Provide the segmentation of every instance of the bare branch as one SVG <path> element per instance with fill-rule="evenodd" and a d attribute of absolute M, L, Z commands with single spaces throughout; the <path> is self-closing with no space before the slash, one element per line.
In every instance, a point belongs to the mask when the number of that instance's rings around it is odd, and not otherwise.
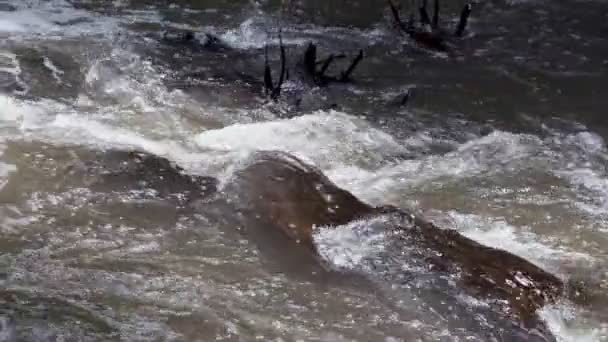
<path fill-rule="evenodd" d="M 304 64 L 306 72 L 311 76 L 314 77 L 316 73 L 316 59 L 317 57 L 316 46 L 314 43 L 310 42 L 305 52 L 304 57 Z"/>
<path fill-rule="evenodd" d="M 359 53 L 352 62 L 351 64 L 346 71 L 342 73 L 340 80 L 340 81 L 344 82 L 348 80 L 353 72 L 357 66 L 361 61 L 363 58 L 363 50 L 360 50 Z"/>
<path fill-rule="evenodd" d="M 408 89 L 406 93 L 403 96 L 400 102 L 400 105 L 403 106 L 407 106 L 411 97 L 411 91 Z"/>
<path fill-rule="evenodd" d="M 271 70 L 268 59 L 268 47 L 266 44 L 265 49 L 265 58 L 264 79 L 264 84 L 265 92 L 266 96 L 270 95 L 271 91 L 272 93 L 274 89 L 272 78 Z"/>
<path fill-rule="evenodd" d="M 280 53 L 281 65 L 281 69 L 278 83 L 274 88 L 271 95 L 271 98 L 276 99 L 280 96 L 281 88 L 284 82 L 286 73 L 286 55 L 285 48 L 283 44 L 281 33 L 279 33 Z"/>
<path fill-rule="evenodd" d="M 333 61 L 334 60 L 334 56 L 332 53 L 325 61 L 321 68 L 321 69 L 318 74 L 319 78 L 321 79 L 323 78 L 325 73 Z"/>
<path fill-rule="evenodd" d="M 454 34 L 458 37 L 462 37 L 467 25 L 469 16 L 470 16 L 472 10 L 472 6 L 470 3 L 466 4 L 462 10 L 458 26 Z"/>
<path fill-rule="evenodd" d="M 329 57 L 331 57 L 335 60 L 339 59 L 343 59 L 347 57 L 345 54 L 343 54 L 333 55 L 333 54 Z M 317 61 L 316 64 L 317 65 L 321 65 L 326 63 L 329 56 L 328 58 L 322 59 Z"/>
<path fill-rule="evenodd" d="M 407 32 L 408 28 L 405 23 L 401 20 L 400 16 L 399 11 L 396 6 L 393 2 L 392 0 L 388 0 L 389 5 L 394 19 L 397 24 L 402 31 Z"/>
<path fill-rule="evenodd" d="M 433 29 L 437 29 L 439 26 L 439 16 L 440 6 L 439 1 L 441 0 L 435 0 L 434 3 L 434 9 L 432 25 Z"/>
<path fill-rule="evenodd" d="M 424 0 L 423 3 L 423 4 L 419 9 L 420 19 L 422 24 L 425 25 L 431 25 L 431 21 L 426 8 L 427 2 L 428 1 Z"/>
<path fill-rule="evenodd" d="M 280 88 L 284 82 L 285 78 L 286 70 L 286 62 L 287 64 L 286 57 L 286 53 L 285 48 L 283 44 L 281 33 L 279 33 L 280 51 L 281 64 L 281 68 L 279 82 L 277 87 Z"/>

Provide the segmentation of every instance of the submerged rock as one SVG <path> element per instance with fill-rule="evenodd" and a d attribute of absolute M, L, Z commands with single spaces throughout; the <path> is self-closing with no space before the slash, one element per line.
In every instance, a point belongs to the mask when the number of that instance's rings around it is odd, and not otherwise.
<path fill-rule="evenodd" d="M 6 288 L 0 287 L 0 342 L 30 341 L 36 342 L 98 340 L 111 341 L 118 340 L 118 332 L 112 321 L 104 316 L 96 313 L 85 305 L 79 305 L 64 297 L 46 293 L 41 293 L 25 288 Z"/>
<path fill-rule="evenodd" d="M 336 186 L 319 170 L 290 155 L 282 153 L 259 153 L 250 164 L 239 172 L 227 191 L 236 192 L 237 201 L 242 208 L 264 222 L 267 230 L 279 230 L 288 240 L 294 240 L 304 249 L 310 250 L 317 254 L 317 248 L 313 240 L 313 232 L 317 229 L 329 229 L 346 224 L 357 219 L 368 219 L 384 215 L 392 217 L 385 226 L 386 234 L 391 240 L 389 255 L 397 256 L 423 273 L 435 275 L 434 280 L 423 285 L 436 287 L 441 292 L 460 293 L 461 288 L 469 296 L 487 302 L 492 314 L 502 327 L 502 333 L 495 335 L 510 340 L 554 340 L 536 314 L 536 310 L 560 297 L 564 292 L 564 285 L 560 279 L 522 258 L 505 251 L 482 245 L 450 229 L 441 229 L 423 218 L 398 208 L 390 207 L 372 207 L 362 202 L 348 192 Z M 415 279 L 419 274 L 411 274 Z"/>
<path fill-rule="evenodd" d="M 535 341 L 554 340 L 535 311 L 563 295 L 564 285 L 561 280 L 524 259 L 505 251 L 485 246 L 463 236 L 455 230 L 443 229 L 405 210 L 392 207 L 372 207 L 334 184 L 318 169 L 288 154 L 279 152 L 261 152 L 256 154 L 250 163 L 238 172 L 222 191 L 228 200 L 220 215 L 235 216 L 229 226 L 242 226 L 249 238 L 266 243 L 259 249 L 274 249 L 280 252 L 277 258 L 291 258 L 297 267 L 304 263 L 322 264 L 315 236 L 317 232 L 337 227 L 343 228 L 354 222 L 366 222 L 374 218 L 385 217 L 380 227 L 387 242 L 383 255 L 371 264 L 382 280 L 407 286 L 427 293 L 429 310 L 448 313 L 456 328 L 476 332 L 483 330 L 486 337 L 515 341 Z M 29 167 L 17 165 L 20 172 L 16 176 L 30 179 L 49 178 L 40 183 L 26 183 L 33 189 L 18 187 L 27 184 L 11 179 L 3 192 L 17 185 L 14 192 L 44 191 L 44 186 L 52 186 L 54 192 L 87 187 L 94 192 L 108 195 L 129 193 L 144 197 L 146 192 L 153 191 L 153 199 L 164 202 L 161 208 L 136 200 L 149 208 L 141 213 L 147 216 L 156 211 L 167 217 L 169 208 L 185 208 L 189 214 L 197 206 L 189 206 L 216 192 L 216 179 L 189 175 L 165 158 L 139 151 L 93 151 L 83 148 L 59 149 L 48 146 L 29 147 L 31 159 L 19 159 Z M 113 213 L 125 212 L 124 216 L 133 216 L 137 211 L 124 208 L 129 201 L 120 195 L 117 200 L 92 197 L 90 205 L 83 207 L 83 220 L 88 222 L 98 206 L 102 209 L 110 203 Z M 458 301 L 462 293 L 485 303 L 484 308 L 471 310 Z M 24 152 L 8 148 L 8 156 Z M 44 153 L 31 153 L 36 148 Z"/>
<path fill-rule="evenodd" d="M 357 218 L 372 214 L 374 209 L 365 204 L 348 192 L 337 187 L 317 169 L 290 155 L 279 153 L 259 153 L 252 163 L 238 173 L 230 187 L 238 191 L 240 203 L 245 203 L 249 209 L 261 216 L 263 220 L 271 222 L 287 236 L 308 248 L 313 248 L 313 229 L 318 226 L 337 225 L 345 224 Z"/>
<path fill-rule="evenodd" d="M 38 210 L 46 211 L 65 226 L 75 226 L 92 224 L 104 224 L 109 213 L 123 223 L 150 226 L 162 225 L 171 226 L 183 215 L 191 213 L 190 203 L 210 196 L 216 192 L 216 179 L 208 177 L 187 174 L 178 166 L 166 159 L 149 153 L 134 151 L 112 150 L 103 151 L 90 149 L 80 146 L 64 146 L 60 147 L 36 143 L 10 145 L 4 156 L 20 171 L 11 174 L 6 184 L 0 193 L 0 198 L 26 202 L 34 200 L 41 206 Z"/>
<path fill-rule="evenodd" d="M 213 51 L 217 52 L 231 50 L 230 46 L 224 42 L 218 37 L 210 33 L 202 33 L 198 34 L 192 31 L 186 30 L 174 30 L 170 31 L 165 31 L 162 35 L 161 43 L 171 45 L 182 48 L 188 48 L 197 51 Z"/>
<path fill-rule="evenodd" d="M 134 191 L 153 190 L 160 198 L 172 198 L 181 203 L 197 200 L 216 192 L 216 179 L 210 177 L 198 176 L 186 174 L 182 168 L 166 159 L 149 153 L 138 151 L 124 151 L 114 150 L 103 153 L 96 159 L 87 161 L 81 166 L 85 166 L 87 173 L 90 177 L 90 188 L 94 190 L 113 191 Z"/>

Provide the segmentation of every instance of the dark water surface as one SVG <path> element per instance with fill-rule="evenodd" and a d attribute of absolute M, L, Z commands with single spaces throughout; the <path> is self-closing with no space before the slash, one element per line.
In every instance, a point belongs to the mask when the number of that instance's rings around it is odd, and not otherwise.
<path fill-rule="evenodd" d="M 476 2 L 468 31 L 448 55 L 422 50 L 392 30 L 386 1 L 172 1 L 0 0 L 0 328 L 0 341 L 166 341 L 469 341 L 489 341 L 496 326 L 468 326 L 468 316 L 430 310 L 426 304 L 440 299 L 410 291 L 407 284 L 376 275 L 367 262 L 384 252 L 384 240 L 342 228 L 321 233 L 316 244 L 329 265 L 363 275 L 326 275 L 320 267 L 264 251 L 259 242 L 240 233 L 235 212 L 214 203 L 213 189 L 224 187 L 255 150 L 279 150 L 292 153 L 322 169 L 331 180 L 370 204 L 389 204 L 421 211 L 443 226 L 454 228 L 476 241 L 510 251 L 565 279 L 584 283 L 595 298 L 584 306 L 564 301 L 542 309 L 539 314 L 559 341 L 608 341 L 608 183 L 608 86 L 608 3 L 598 0 L 481 0 Z M 301 88 L 293 65 L 311 40 L 318 45 L 320 55 L 343 53 L 351 57 L 363 48 L 365 57 L 353 75 L 353 82 L 324 88 Z M 159 175 L 125 169 L 122 163 L 132 148 L 162 156 L 184 168 L 206 191 L 192 193 L 189 179 L 172 179 L 180 191 L 152 182 L 143 189 L 128 186 Z M 269 104 L 263 97 L 264 48 L 267 44 L 275 78 L 279 71 L 278 26 L 286 45 L 292 78 L 284 86 L 284 101 Z M 455 27 L 463 1 L 443 3 L 442 27 Z M 196 45 L 163 41 L 163 32 L 173 33 L 193 29 Z M 483 312 L 484 303 L 462 295 L 459 305 L 466 312 Z M 207 32 L 219 37 L 222 44 L 204 48 Z M 349 62 L 341 60 L 330 72 L 337 73 Z M 398 105 L 406 92 L 411 94 L 407 107 Z"/>

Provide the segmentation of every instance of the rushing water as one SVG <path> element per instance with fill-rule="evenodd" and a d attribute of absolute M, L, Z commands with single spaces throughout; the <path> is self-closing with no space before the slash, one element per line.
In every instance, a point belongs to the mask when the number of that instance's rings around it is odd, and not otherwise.
<path fill-rule="evenodd" d="M 95 165 L 100 173 L 111 160 L 104 151 L 138 149 L 168 158 L 192 174 L 217 178 L 222 187 L 250 154 L 259 150 L 284 150 L 320 167 L 334 182 L 370 204 L 390 204 L 423 212 L 442 226 L 454 228 L 475 240 L 513 252 L 562 277 L 585 283 L 598 298 L 586 307 L 565 302 L 544 308 L 540 314 L 560 341 L 608 341 L 608 222 L 608 87 L 608 7 L 603 0 L 484 0 L 476 3 L 470 28 L 453 57 L 421 51 L 391 31 L 385 1 L 293 1 L 282 4 L 270 1 L 0 0 L 0 328 L 0 341 L 18 335 L 25 341 L 136 340 L 390 341 L 483 340 L 475 331 L 451 331 L 448 316 L 417 309 L 416 298 L 389 283 L 313 275 L 318 272 L 270 257 L 229 222 L 234 212 L 223 210 L 179 210 L 179 205 L 154 192 L 120 191 L 91 185 L 81 165 Z M 263 47 L 269 43 L 272 62 L 277 62 L 277 29 L 280 25 L 291 61 L 313 40 L 323 53 L 365 51 L 366 57 L 354 75 L 355 83 L 305 93 L 297 111 L 264 101 L 262 94 Z M 366 223 L 356 222 L 351 226 L 323 232 L 316 237 L 321 254 L 336 268 L 372 274 L 364 260 L 383 250 L 383 241 L 373 235 L 355 233 Z M 162 31 L 191 28 L 202 43 L 207 31 L 220 37 L 228 46 L 212 51 L 162 42 Z M 461 2 L 445 4 L 444 26 L 454 25 Z M 397 104 L 407 90 L 413 94 L 406 108 Z M 469 306 L 484 305 L 471 298 L 461 299 Z"/>

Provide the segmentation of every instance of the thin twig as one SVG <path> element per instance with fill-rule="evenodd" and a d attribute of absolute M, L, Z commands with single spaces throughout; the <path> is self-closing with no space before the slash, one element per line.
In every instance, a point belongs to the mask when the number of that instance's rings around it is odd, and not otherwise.
<path fill-rule="evenodd" d="M 352 62 L 351 64 L 346 71 L 342 73 L 340 80 L 341 81 L 343 82 L 348 80 L 353 72 L 357 66 L 361 61 L 363 58 L 363 50 L 360 50 L 359 53 Z"/>
<path fill-rule="evenodd" d="M 332 53 L 325 61 L 322 66 L 321 69 L 318 74 L 319 79 L 321 79 L 323 78 L 325 73 L 333 61 L 334 60 L 334 56 Z"/>

